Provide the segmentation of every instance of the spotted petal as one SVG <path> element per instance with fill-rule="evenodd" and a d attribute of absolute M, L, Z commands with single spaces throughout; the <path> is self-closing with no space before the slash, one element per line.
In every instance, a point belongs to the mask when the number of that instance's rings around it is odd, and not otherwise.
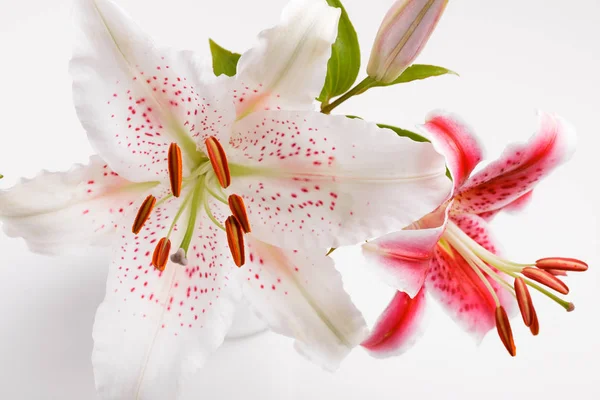
<path fill-rule="evenodd" d="M 426 123 L 421 127 L 425 135 L 433 144 L 437 151 L 444 155 L 447 160 L 447 165 L 453 178 L 454 186 L 454 190 L 460 188 L 467 180 L 474 169 L 482 159 L 483 152 L 477 138 L 470 128 L 461 118 L 456 115 L 438 111 L 431 114 L 427 119 Z"/>
<path fill-rule="evenodd" d="M 423 331 L 423 322 L 425 311 L 425 288 L 421 288 L 421 290 L 412 298 L 406 293 L 398 291 L 392 300 L 379 318 L 368 338 L 361 345 L 373 356 L 379 358 L 394 356 L 401 354 L 407 350 L 412 346 Z"/>
<path fill-rule="evenodd" d="M 574 152 L 576 141 L 576 136 L 574 130 L 568 122 L 558 116 L 540 112 L 538 132 L 525 144 L 519 144 L 508 147 L 497 161 L 490 164 L 471 178 L 456 197 L 455 208 L 457 213 L 461 212 L 474 213 L 478 214 L 498 210 L 510 204 L 532 190 L 537 183 L 551 172 L 558 166 L 568 160 Z"/>
<path fill-rule="evenodd" d="M 232 165 L 232 183 L 228 190 L 244 197 L 253 233 L 261 240 L 285 248 L 307 247 L 320 248 L 350 244 L 401 229 L 435 209 L 448 197 L 451 185 L 445 174 L 444 158 L 435 151 L 430 143 L 418 143 L 398 136 L 390 130 L 379 128 L 374 124 L 341 116 L 327 116 L 314 112 L 265 111 L 252 114 L 235 125 L 236 133 L 232 141 L 233 147 L 229 152 Z"/>
<path fill-rule="evenodd" d="M 238 64 L 236 102 L 239 116 L 245 116 L 254 110 L 283 108 L 299 110 L 313 107 L 314 99 L 319 95 L 325 80 L 328 60 L 331 54 L 331 47 L 337 36 L 337 24 L 341 10 L 327 6 L 326 0 L 292 0 L 284 10 L 280 24 L 261 33 L 257 45 L 242 55 Z"/>
<path fill-rule="evenodd" d="M 384 281 L 399 291 L 404 292 L 411 297 L 415 297 L 423 285 L 438 241 L 444 232 L 447 218 L 447 208 L 445 206 L 403 230 L 388 234 L 362 245 L 363 253 L 370 262 L 369 266 L 381 276 Z"/>
<path fill-rule="evenodd" d="M 212 224 L 205 214 L 199 214 L 197 225 L 187 256 L 188 264 L 184 266 L 168 262 L 163 273 L 150 266 L 152 253 L 159 238 L 165 234 L 175 215 L 180 199 L 172 199 L 157 207 L 138 236 L 132 234 L 129 224 L 120 225 L 119 243 L 109 270 L 106 296 L 97 313 L 93 333 L 95 344 L 92 356 L 97 387 L 103 399 L 180 399 L 180 384 L 201 367 L 208 355 L 220 345 L 231 323 L 234 307 L 232 296 L 235 292 L 229 283 L 228 276 L 235 268 L 231 260 L 223 232 Z M 172 239 L 174 247 L 178 245 L 185 227 L 177 224 Z M 183 215 L 181 221 L 187 221 L 187 216 Z"/>
<path fill-rule="evenodd" d="M 193 166 L 199 161 L 200 153 L 196 151 L 195 137 L 197 141 L 210 135 L 218 136 L 219 132 L 229 133 L 229 125 L 235 118 L 235 110 L 226 85 L 203 85 L 198 74 L 197 62 L 191 53 L 181 53 L 157 48 L 146 34 L 121 10 L 109 0 L 78 0 L 76 17 L 77 27 L 74 54 L 70 66 L 70 71 L 73 78 L 73 92 L 77 113 L 92 145 L 114 170 L 131 181 L 166 180 L 166 161 L 169 143 L 178 142 L 184 153 L 184 166 Z"/>
<path fill-rule="evenodd" d="M 134 184 L 122 178 L 110 169 L 106 163 L 96 156 L 92 156 L 88 165 L 76 165 L 68 172 L 43 172 L 31 180 L 25 179 L 11 189 L 0 191 L 0 219 L 7 234 L 13 237 L 23 237 L 30 249 L 36 252 L 48 254 L 59 254 L 80 251 L 90 244 L 106 245 L 114 239 L 116 226 L 131 204 L 154 184 Z"/>
<path fill-rule="evenodd" d="M 335 270 L 333 260 L 325 255 L 326 250 L 307 251 L 285 250 L 250 238 L 248 245 L 249 258 L 241 273 L 245 281 L 243 286 L 244 294 L 254 309 L 258 312 L 274 331 L 296 339 L 295 348 L 308 358 L 330 370 L 335 370 L 343 358 L 365 338 L 367 332 L 365 321 L 344 290 L 340 274 Z"/>

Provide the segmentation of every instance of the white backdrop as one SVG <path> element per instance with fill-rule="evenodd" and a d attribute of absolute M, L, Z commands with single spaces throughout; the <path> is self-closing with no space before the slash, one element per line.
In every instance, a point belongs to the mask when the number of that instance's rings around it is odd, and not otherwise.
<path fill-rule="evenodd" d="M 226 344 L 197 376 L 188 399 L 396 399 L 405 397 L 453 399 L 600 398 L 598 379 L 600 352 L 598 245 L 598 167 L 600 88 L 600 1 L 526 0 L 483 1 L 479 0 L 455 0 L 450 3 L 436 33 L 418 61 L 445 66 L 460 73 L 462 77 L 444 77 L 387 89 L 379 89 L 348 102 L 338 111 L 361 115 L 376 121 L 407 126 L 422 120 L 428 109 L 447 108 L 461 113 L 480 132 L 490 157 L 496 157 L 507 143 L 526 140 L 535 127 L 535 108 L 559 112 L 577 127 L 581 143 L 574 159 L 538 187 L 529 210 L 518 216 L 498 216 L 493 225 L 506 255 L 517 261 L 564 254 L 589 261 L 591 268 L 586 274 L 567 278 L 577 310 L 569 314 L 539 297 L 536 302 L 542 333 L 534 339 L 516 318 L 514 327 L 519 356 L 510 359 L 493 331 L 478 348 L 439 308 L 431 309 L 429 326 L 422 340 L 403 357 L 376 361 L 360 350 L 353 353 L 335 376 L 322 371 L 296 355 L 289 340 L 269 334 Z M 0 400 L 96 399 L 90 360 L 92 346 L 91 331 L 95 310 L 104 295 L 107 259 L 103 252 L 86 250 L 80 257 L 47 258 L 28 253 L 22 240 L 0 237 Z M 73 110 L 67 66 L 71 44 L 70 0 L 0 1 L 0 117 L 0 172 L 7 176 L 0 184 L 7 188 L 21 176 L 31 177 L 41 168 L 66 169 L 74 162 L 85 162 L 91 151 Z M 173 0 L 165 1 L 119 0 L 129 12 L 158 42 L 208 53 L 207 39 L 209 35 L 224 46 L 240 52 L 252 44 L 257 31 L 275 24 L 285 0 Z M 391 293 L 355 261 L 356 248 L 338 251 L 335 258 L 350 290 L 371 321 Z M 379 23 L 392 0 L 344 0 L 362 40 L 364 64 Z"/>

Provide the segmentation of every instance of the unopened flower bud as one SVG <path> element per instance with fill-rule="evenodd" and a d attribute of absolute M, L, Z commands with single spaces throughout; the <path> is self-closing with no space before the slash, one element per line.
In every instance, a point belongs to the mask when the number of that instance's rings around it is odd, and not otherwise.
<path fill-rule="evenodd" d="M 381 25 L 375 40 L 367 70 L 369 76 L 379 82 L 390 83 L 400 76 L 404 70 L 410 66 L 419 54 L 431 35 L 441 16 L 449 0 L 397 0 L 386 15 Z"/>

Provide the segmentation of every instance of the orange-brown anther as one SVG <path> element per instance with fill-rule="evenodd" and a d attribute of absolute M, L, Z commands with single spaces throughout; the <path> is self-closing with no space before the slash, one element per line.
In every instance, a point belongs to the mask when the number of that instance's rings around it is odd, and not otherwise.
<path fill-rule="evenodd" d="M 223 188 L 227 188 L 230 184 L 231 180 L 230 172 L 225 152 L 219 141 L 215 137 L 208 137 L 205 142 L 207 148 L 208 156 L 216 176 L 220 184 Z"/>
<path fill-rule="evenodd" d="M 567 276 L 567 272 L 562 270 L 548 269 L 543 269 L 547 272 L 555 276 Z"/>
<path fill-rule="evenodd" d="M 507 314 L 503 307 L 501 306 L 496 308 L 495 317 L 497 330 L 502 342 L 512 357 L 516 356 L 516 349 L 510 324 Z"/>
<path fill-rule="evenodd" d="M 225 222 L 225 226 L 226 230 L 229 247 L 234 261 L 237 266 L 240 267 L 245 263 L 244 233 L 241 225 L 237 218 L 233 216 L 229 216 Z"/>
<path fill-rule="evenodd" d="M 229 196 L 228 201 L 230 209 L 232 212 L 233 216 L 235 216 L 240 223 L 245 234 L 246 233 L 250 233 L 251 229 L 247 214 L 245 205 L 243 200 L 241 196 L 233 194 Z"/>
<path fill-rule="evenodd" d="M 522 270 L 522 274 L 527 277 L 544 285 L 560 293 L 565 295 L 569 293 L 569 289 L 566 284 L 559 279 L 553 275 L 543 270 L 538 269 L 534 268 L 527 267 Z"/>
<path fill-rule="evenodd" d="M 517 277 L 514 285 L 519 308 L 524 322 L 526 326 L 530 327 L 532 323 L 533 319 L 533 305 L 531 297 L 529 292 L 527 286 L 522 278 Z"/>
<path fill-rule="evenodd" d="M 541 269 L 547 270 L 548 269 L 567 271 L 582 272 L 588 270 L 588 264 L 580 260 L 569 258 L 553 257 L 551 258 L 544 258 L 536 261 L 536 266 Z"/>
<path fill-rule="evenodd" d="M 164 271 L 166 265 L 169 258 L 169 254 L 171 247 L 171 243 L 169 239 L 165 238 L 161 238 L 155 248 L 152 258 L 152 264 L 157 270 Z"/>
<path fill-rule="evenodd" d="M 533 335 L 536 336 L 539 334 L 539 328 L 540 330 L 538 318 L 535 309 L 533 309 L 532 318 L 532 323 L 530 326 L 530 330 Z"/>
<path fill-rule="evenodd" d="M 152 195 L 148 195 L 140 207 L 137 214 L 132 227 L 132 232 L 137 235 L 141 230 L 145 223 L 149 217 L 156 203 L 156 198 Z"/>
<path fill-rule="evenodd" d="M 181 151 L 179 147 L 176 143 L 171 143 L 168 154 L 168 168 L 171 190 L 174 197 L 179 197 L 181 192 L 182 178 L 182 160 Z"/>

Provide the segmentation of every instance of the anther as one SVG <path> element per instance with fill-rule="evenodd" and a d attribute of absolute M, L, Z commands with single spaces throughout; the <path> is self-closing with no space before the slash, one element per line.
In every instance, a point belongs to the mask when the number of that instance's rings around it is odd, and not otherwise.
<path fill-rule="evenodd" d="M 496 308 L 495 317 L 497 330 L 502 342 L 512 357 L 516 356 L 516 349 L 510 324 L 507 314 L 503 307 L 501 306 Z"/>
<path fill-rule="evenodd" d="M 132 232 L 137 235 L 141 230 L 145 223 L 149 217 L 156 203 L 156 198 L 152 195 L 148 195 L 139 209 L 133 224 L 132 228 Z"/>
<path fill-rule="evenodd" d="M 229 216 L 225 222 L 226 233 L 230 250 L 234 261 L 237 266 L 240 267 L 245 263 L 244 233 L 241 225 L 237 218 L 233 216 Z"/>
<path fill-rule="evenodd" d="M 533 305 L 531 297 L 526 284 L 522 278 L 517 277 L 514 285 L 517 301 L 524 322 L 527 327 L 531 326 L 533 319 Z"/>
<path fill-rule="evenodd" d="M 549 269 L 545 269 L 543 270 L 555 276 L 567 276 L 567 272 L 563 270 Z"/>
<path fill-rule="evenodd" d="M 152 258 L 152 264 L 157 270 L 164 271 L 166 265 L 169 258 L 169 254 L 171 247 L 171 243 L 169 239 L 165 238 L 161 238 L 158 243 L 154 251 Z"/>
<path fill-rule="evenodd" d="M 168 154 L 168 168 L 171 190 L 174 197 L 179 197 L 181 192 L 182 178 L 182 160 L 181 151 L 179 147 L 176 143 L 171 143 Z"/>
<path fill-rule="evenodd" d="M 170 260 L 174 263 L 184 266 L 188 265 L 188 261 L 186 257 L 186 253 L 184 249 L 180 248 L 175 253 L 170 256 Z"/>
<path fill-rule="evenodd" d="M 567 271 L 582 272 L 588 270 L 588 265 L 583 261 L 571 258 L 552 257 L 550 258 L 544 258 L 536 261 L 536 267 L 544 270 L 549 269 Z"/>
<path fill-rule="evenodd" d="M 220 184 L 223 188 L 227 188 L 230 184 L 231 180 L 230 172 L 225 152 L 219 141 L 214 137 L 212 136 L 207 138 L 205 142 L 207 148 L 208 156 L 216 176 Z"/>
<path fill-rule="evenodd" d="M 232 213 L 237 219 L 240 223 L 245 234 L 246 233 L 250 233 L 251 229 L 247 214 L 245 205 L 243 200 L 241 196 L 233 194 L 229 196 L 228 201 L 230 209 Z"/>
<path fill-rule="evenodd" d="M 543 270 L 538 269 L 534 268 L 527 267 L 522 270 L 522 274 L 527 277 L 544 285 L 560 293 L 565 295 L 569 293 L 569 289 L 566 284 L 559 279 L 553 275 Z"/>
<path fill-rule="evenodd" d="M 532 322 L 529 328 L 530 328 L 531 333 L 535 336 L 537 336 L 539 333 L 540 326 L 539 325 L 539 321 L 535 309 L 533 309 L 532 312 Z"/>

